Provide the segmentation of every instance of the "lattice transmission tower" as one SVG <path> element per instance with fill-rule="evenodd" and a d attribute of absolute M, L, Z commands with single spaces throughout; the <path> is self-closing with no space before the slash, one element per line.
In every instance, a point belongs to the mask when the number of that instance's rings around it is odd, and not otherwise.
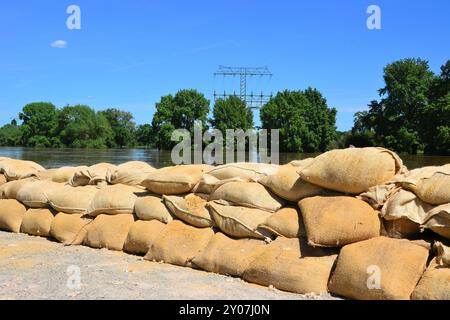
<path fill-rule="evenodd" d="M 234 77 L 239 76 L 240 80 L 240 92 L 238 95 L 235 91 L 232 93 L 225 91 L 221 93 L 214 91 L 214 101 L 221 98 L 225 99 L 231 96 L 238 96 L 245 102 L 247 106 L 253 109 L 259 109 L 273 97 L 272 93 L 266 94 L 262 91 L 258 94 L 253 92 L 247 93 L 247 81 L 248 77 L 253 77 L 257 76 L 262 77 L 272 77 L 273 75 L 270 71 L 268 67 L 248 68 L 250 67 L 237 67 L 219 66 L 219 70 L 214 73 L 214 76 L 232 76 Z"/>

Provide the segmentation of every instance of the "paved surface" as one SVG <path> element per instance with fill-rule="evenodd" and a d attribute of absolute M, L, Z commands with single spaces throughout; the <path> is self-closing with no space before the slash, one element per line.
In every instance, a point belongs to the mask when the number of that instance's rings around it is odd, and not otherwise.
<path fill-rule="evenodd" d="M 42 238 L 18 234 L 0 232 L 0 299 L 166 299 L 207 299 L 295 299 L 299 300 L 314 299 L 332 299 L 332 296 L 306 296 L 284 292 L 247 283 L 239 279 L 176 266 L 145 261 L 140 257 L 118 252 L 109 251 L 105 249 L 99 250 L 81 246 L 66 247 L 61 244 Z M 77 272 L 81 281 L 77 281 Z"/>

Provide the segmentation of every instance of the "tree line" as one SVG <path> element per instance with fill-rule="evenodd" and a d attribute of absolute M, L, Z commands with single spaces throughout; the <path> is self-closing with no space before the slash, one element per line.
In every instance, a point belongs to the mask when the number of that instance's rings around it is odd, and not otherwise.
<path fill-rule="evenodd" d="M 356 113 L 353 129 L 347 132 L 337 132 L 336 127 L 337 109 L 329 107 L 325 98 L 318 89 L 310 88 L 304 90 L 280 92 L 260 109 L 261 128 L 266 129 L 280 129 L 280 152 L 322 152 L 351 145 L 359 147 L 370 146 L 383 146 L 399 152 L 437 154 L 450 154 L 450 60 L 441 67 L 441 73 L 437 75 L 431 72 L 427 61 L 419 59 L 403 59 L 387 65 L 384 69 L 384 87 L 379 90 L 380 100 L 371 102 L 367 111 Z M 150 124 L 136 125 L 133 115 L 129 112 L 111 108 L 98 112 L 88 106 L 80 105 L 58 108 L 51 103 L 32 103 L 25 106 L 18 116 L 20 123 L 16 120 L 0 128 L 0 146 L 92 148 L 119 148 L 141 146 L 170 150 L 177 142 L 171 140 L 174 129 L 185 129 L 194 134 L 194 126 L 201 122 L 203 130 L 218 129 L 224 134 L 227 129 L 239 129 L 246 130 L 254 128 L 253 112 L 239 97 L 233 96 L 223 99 L 218 99 L 210 111 L 210 101 L 201 93 L 196 90 L 179 90 L 176 94 L 163 96 L 155 105 L 156 111 Z"/>

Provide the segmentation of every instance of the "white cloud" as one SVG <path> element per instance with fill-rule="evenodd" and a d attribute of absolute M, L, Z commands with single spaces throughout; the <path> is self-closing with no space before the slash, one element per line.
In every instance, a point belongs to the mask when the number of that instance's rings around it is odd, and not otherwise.
<path fill-rule="evenodd" d="M 67 42 L 63 40 L 57 40 L 51 43 L 51 47 L 56 48 L 63 49 L 67 48 Z"/>

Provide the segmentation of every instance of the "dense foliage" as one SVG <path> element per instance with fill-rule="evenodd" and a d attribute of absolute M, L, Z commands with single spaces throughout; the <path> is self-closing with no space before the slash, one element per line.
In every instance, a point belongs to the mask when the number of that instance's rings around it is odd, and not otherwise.
<path fill-rule="evenodd" d="M 246 130 L 254 128 L 253 119 L 253 112 L 239 97 L 235 96 L 231 96 L 226 99 L 218 99 L 215 103 L 213 111 L 213 117 L 210 121 L 212 127 L 221 131 L 225 138 L 227 128 L 235 130 L 238 129 Z"/>

